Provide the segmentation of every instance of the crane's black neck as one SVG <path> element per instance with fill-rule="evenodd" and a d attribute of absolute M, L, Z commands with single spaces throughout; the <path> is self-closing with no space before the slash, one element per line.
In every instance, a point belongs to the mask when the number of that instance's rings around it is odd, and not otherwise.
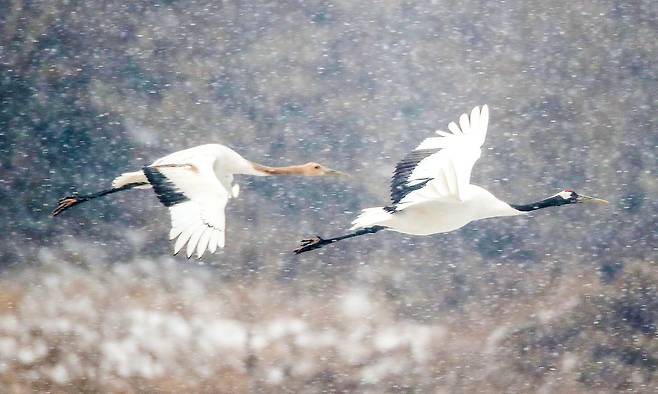
<path fill-rule="evenodd" d="M 537 202 L 526 204 L 508 204 L 513 208 L 517 210 L 525 212 L 532 211 L 545 208 L 570 204 L 571 200 L 567 200 L 559 196 L 552 196 L 545 199 L 541 200 Z"/>

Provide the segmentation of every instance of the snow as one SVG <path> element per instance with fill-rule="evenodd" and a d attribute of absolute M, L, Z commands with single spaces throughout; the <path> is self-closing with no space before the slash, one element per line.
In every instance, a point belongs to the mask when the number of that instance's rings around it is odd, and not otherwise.
<path fill-rule="evenodd" d="M 0 11 L 0 207 L 3 243 L 0 252 L 0 392 L 455 392 L 656 392 L 657 217 L 656 144 L 658 89 L 657 2 L 445 1 L 164 1 L 9 2 Z M 537 211 L 526 217 L 482 220 L 450 233 L 419 238 L 386 232 L 350 239 L 298 257 L 290 253 L 304 237 L 341 235 L 361 209 L 388 203 L 390 177 L 398 159 L 464 112 L 486 103 L 491 110 L 488 134 L 471 180 L 509 203 L 528 203 L 568 188 L 612 202 L 606 207 L 584 204 Z M 350 173 L 353 178 L 237 177 L 241 194 L 227 205 L 227 249 L 198 261 L 171 256 L 168 213 L 149 189 L 118 193 L 75 208 L 53 219 L 48 216 L 58 197 L 107 189 L 114 177 L 178 150 L 206 143 L 224 143 L 251 160 L 271 166 L 315 162 Z"/>

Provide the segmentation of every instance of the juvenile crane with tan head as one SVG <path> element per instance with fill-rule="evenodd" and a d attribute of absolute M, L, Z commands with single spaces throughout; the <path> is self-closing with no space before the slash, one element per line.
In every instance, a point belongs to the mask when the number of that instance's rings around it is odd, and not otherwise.
<path fill-rule="evenodd" d="M 88 195 L 76 194 L 60 199 L 57 206 L 52 212 L 52 216 L 56 216 L 68 209 L 81 203 L 103 196 L 125 190 L 152 187 L 161 203 L 169 208 L 171 216 L 171 228 L 169 238 L 176 241 L 174 247 L 174 254 L 179 253 L 186 244 L 186 254 L 189 259 L 195 252 L 200 259 L 206 251 L 212 253 L 225 246 L 225 207 L 229 199 L 238 195 L 240 187 L 232 182 L 235 174 L 260 176 L 283 175 L 321 176 L 347 175 L 314 162 L 304 164 L 280 167 L 272 167 L 248 161 L 232 149 L 220 144 L 207 144 L 176 152 L 161 158 L 139 171 L 124 173 L 113 180 L 112 188 Z"/>
<path fill-rule="evenodd" d="M 608 203 L 602 199 L 581 195 L 570 189 L 566 189 L 545 199 L 529 204 L 509 204 L 498 199 L 482 187 L 470 184 L 470 178 L 473 165 L 479 159 L 487 131 L 489 115 L 488 106 L 473 108 L 470 116 L 462 113 L 458 124 L 452 121 L 448 126 L 449 132 L 437 131 L 438 136 L 425 139 L 418 147 L 397 164 L 391 183 L 391 203 L 387 206 L 364 209 L 352 223 L 351 232 L 341 236 L 325 239 L 318 236 L 304 240 L 299 248 L 293 251 L 298 254 L 319 248 L 345 239 L 386 230 L 415 235 L 427 235 L 452 231 L 462 227 L 471 221 L 494 217 L 522 215 L 535 210 L 562 205 L 584 203 Z"/>

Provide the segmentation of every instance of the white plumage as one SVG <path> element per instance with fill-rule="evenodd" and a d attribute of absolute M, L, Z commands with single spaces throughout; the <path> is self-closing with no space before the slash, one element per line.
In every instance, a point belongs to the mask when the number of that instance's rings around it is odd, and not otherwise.
<path fill-rule="evenodd" d="M 430 137 L 421 142 L 414 151 L 398 164 L 392 183 L 392 205 L 386 208 L 382 207 L 365 209 L 352 223 L 352 230 L 373 226 L 384 226 L 388 229 L 406 234 L 424 235 L 452 231 L 474 220 L 499 216 L 511 216 L 524 214 L 495 197 L 483 188 L 469 183 L 473 166 L 480 156 L 482 146 L 486 137 L 489 115 L 488 106 L 473 108 L 470 115 L 462 114 L 459 119 L 459 125 L 452 121 L 448 126 L 449 132 L 437 131 L 437 137 Z"/>
<path fill-rule="evenodd" d="M 225 207 L 231 197 L 237 197 L 238 185 L 233 183 L 233 174 L 266 175 L 255 170 L 250 162 L 228 147 L 217 144 L 208 144 L 173 153 L 157 160 L 142 171 L 120 175 L 113 182 L 113 188 L 119 188 L 127 182 L 147 182 L 153 187 L 161 202 L 169 208 L 171 219 L 170 241 L 176 240 L 173 254 L 177 254 L 187 245 L 185 254 L 188 258 L 195 254 L 200 259 L 206 251 L 212 253 L 225 246 L 225 230 L 226 226 Z"/>

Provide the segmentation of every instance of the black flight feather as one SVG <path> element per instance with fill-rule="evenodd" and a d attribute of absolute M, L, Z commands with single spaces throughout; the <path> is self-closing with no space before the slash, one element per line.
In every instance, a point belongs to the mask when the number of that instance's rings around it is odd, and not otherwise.
<path fill-rule="evenodd" d="M 188 200 L 190 199 L 177 188 L 175 184 L 159 171 L 156 168 L 147 166 L 143 168 L 144 174 L 153 188 L 160 202 L 167 207 L 169 207 Z"/>
<path fill-rule="evenodd" d="M 422 149 L 412 151 L 399 162 L 397 163 L 391 183 L 391 195 L 392 205 L 399 203 L 405 196 L 415 190 L 422 188 L 432 178 L 415 179 L 419 182 L 410 183 L 411 179 L 409 179 L 413 171 L 420 162 L 424 159 L 439 151 L 441 149 Z"/>

